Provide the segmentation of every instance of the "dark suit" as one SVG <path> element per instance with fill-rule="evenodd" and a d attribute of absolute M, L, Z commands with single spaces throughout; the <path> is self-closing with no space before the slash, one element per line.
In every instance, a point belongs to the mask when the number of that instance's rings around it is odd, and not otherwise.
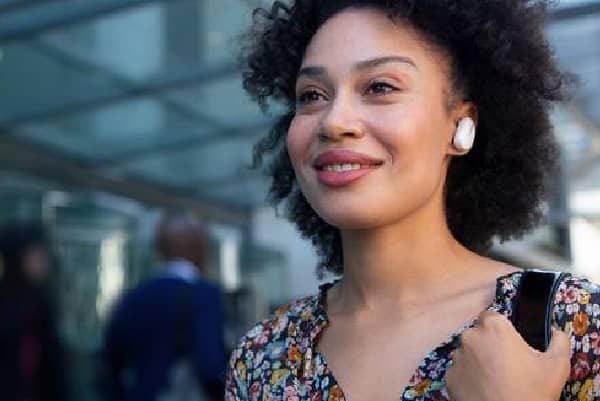
<path fill-rule="evenodd" d="M 164 275 L 142 284 L 127 294 L 118 305 L 108 326 L 103 357 L 106 370 L 104 384 L 109 392 L 111 401 L 153 401 L 166 384 L 168 371 L 176 359 L 175 344 L 177 342 L 178 318 L 181 314 L 181 292 L 186 290 L 186 285 L 191 287 L 189 300 L 191 303 L 188 309 L 193 311 L 190 321 L 193 328 L 193 334 L 191 338 L 191 358 L 203 387 L 215 397 L 222 397 L 223 381 L 226 362 L 223 335 L 223 322 L 221 293 L 218 287 L 201 278 L 186 280 L 175 275 Z M 130 368 L 132 380 L 123 379 L 125 369 Z"/>

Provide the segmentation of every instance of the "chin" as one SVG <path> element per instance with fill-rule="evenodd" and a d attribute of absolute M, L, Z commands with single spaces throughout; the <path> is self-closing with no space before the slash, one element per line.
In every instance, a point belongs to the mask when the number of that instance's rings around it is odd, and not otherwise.
<path fill-rule="evenodd" d="M 377 228 L 395 219 L 393 217 L 386 214 L 381 213 L 382 210 L 365 203 L 357 204 L 353 202 L 355 204 L 340 203 L 328 205 L 312 205 L 315 212 L 327 223 L 339 229 L 348 230 L 363 230 Z"/>

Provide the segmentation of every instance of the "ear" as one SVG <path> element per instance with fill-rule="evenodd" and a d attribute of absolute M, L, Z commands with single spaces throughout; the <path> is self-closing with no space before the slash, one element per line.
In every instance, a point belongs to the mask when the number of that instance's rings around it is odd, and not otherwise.
<path fill-rule="evenodd" d="M 470 150 L 463 150 L 456 148 L 453 142 L 457 127 L 461 119 L 468 117 L 474 121 L 475 125 L 475 131 L 477 137 L 477 126 L 478 118 L 477 109 L 474 103 L 468 101 L 464 101 L 452 108 L 449 117 L 449 121 L 451 125 L 447 139 L 447 154 L 453 156 L 461 156 L 467 154 Z"/>

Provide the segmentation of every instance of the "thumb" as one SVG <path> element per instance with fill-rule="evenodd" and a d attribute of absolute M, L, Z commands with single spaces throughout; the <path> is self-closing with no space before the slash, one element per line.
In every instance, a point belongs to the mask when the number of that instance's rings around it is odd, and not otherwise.
<path fill-rule="evenodd" d="M 548 348 L 545 353 L 548 356 L 561 358 L 569 356 L 570 352 L 570 339 L 568 335 L 562 331 L 555 328 L 552 328 L 551 340 Z"/>
<path fill-rule="evenodd" d="M 566 381 L 571 373 L 570 354 L 571 342 L 569 336 L 562 331 L 552 328 L 552 334 L 550 343 L 548 349 L 543 355 L 549 358 L 547 360 L 552 366 L 552 371 L 561 378 L 562 386 Z"/>

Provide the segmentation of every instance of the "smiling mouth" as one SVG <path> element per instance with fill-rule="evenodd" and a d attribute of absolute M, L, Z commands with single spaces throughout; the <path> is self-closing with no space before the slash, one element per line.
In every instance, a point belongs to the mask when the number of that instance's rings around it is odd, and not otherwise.
<path fill-rule="evenodd" d="M 358 170 L 375 168 L 381 165 L 381 163 L 373 164 L 367 164 L 348 163 L 344 164 L 330 164 L 316 167 L 318 171 L 341 172 L 354 171 Z"/>
<path fill-rule="evenodd" d="M 383 163 L 373 164 L 343 163 L 337 164 L 327 164 L 320 166 L 315 166 L 317 179 L 322 184 L 328 187 L 337 188 L 348 186 L 375 171 L 383 165 Z"/>

